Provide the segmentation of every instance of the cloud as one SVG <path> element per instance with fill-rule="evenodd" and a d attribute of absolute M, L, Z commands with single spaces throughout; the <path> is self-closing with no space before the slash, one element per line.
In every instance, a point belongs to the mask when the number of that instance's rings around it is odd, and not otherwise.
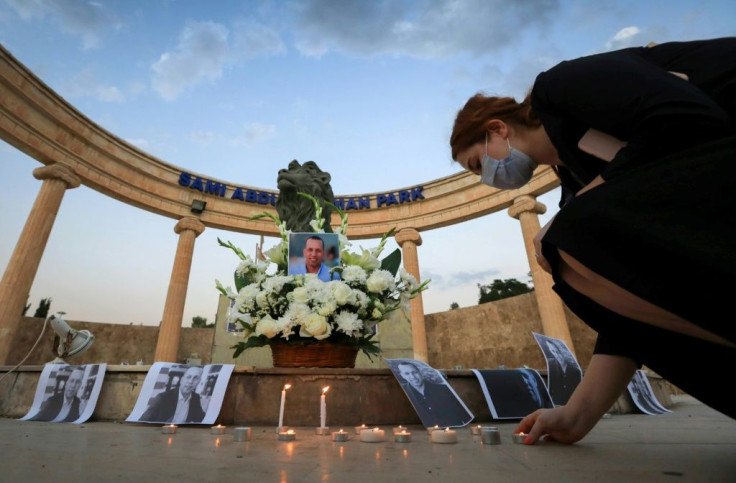
<path fill-rule="evenodd" d="M 253 146 L 273 137 L 276 132 L 276 125 L 265 124 L 254 122 L 245 125 L 242 134 L 232 142 L 236 145 L 244 144 L 248 146 Z"/>
<path fill-rule="evenodd" d="M 471 271 L 464 271 L 440 273 L 428 272 L 422 272 L 421 277 L 422 280 L 432 279 L 430 286 L 437 289 L 443 289 L 472 283 L 475 284 L 479 283 L 484 284 L 492 282 L 493 278 L 499 276 L 500 271 L 496 269 L 487 269 L 489 270 Z"/>
<path fill-rule="evenodd" d="M 269 56 L 278 55 L 286 53 L 286 48 L 278 33 L 274 30 L 252 19 L 234 21 L 233 30 L 233 40 L 231 49 L 233 58 L 237 60 L 242 58 L 251 59 L 260 56 Z"/>
<path fill-rule="evenodd" d="M 631 27 L 626 27 L 620 30 L 610 39 L 606 43 L 606 48 L 609 50 L 616 50 L 640 44 L 638 40 L 642 32 L 637 26 L 629 26 Z"/>
<path fill-rule="evenodd" d="M 227 40 L 229 32 L 227 28 L 214 22 L 191 22 L 183 30 L 180 36 L 178 45 L 174 51 L 162 54 L 160 59 L 150 67 L 154 73 L 152 84 L 153 88 L 160 96 L 169 101 L 174 100 L 187 88 L 205 81 L 213 81 L 219 78 L 222 74 L 228 50 Z"/>
<path fill-rule="evenodd" d="M 510 45 L 526 30 L 538 30 L 551 23 L 552 15 L 560 9 L 559 0 L 532 0 L 521 2 L 510 2 L 499 0 L 387 0 L 372 2 L 360 0 L 308 0 L 293 5 L 295 43 L 300 52 L 307 56 L 319 57 L 333 50 L 365 56 L 384 54 L 428 59 L 445 57 L 463 52 L 478 55 L 486 54 Z"/>
<path fill-rule="evenodd" d="M 102 37 L 111 29 L 118 29 L 121 23 L 116 15 L 99 2 L 76 0 L 5 0 L 23 20 L 42 19 L 47 16 L 54 22 L 58 23 L 62 31 L 75 36 L 81 36 L 84 50 L 93 49 L 99 47 Z"/>
<path fill-rule="evenodd" d="M 215 137 L 214 133 L 207 131 L 198 130 L 189 133 L 189 139 L 193 142 L 198 144 L 207 145 L 211 144 Z"/>
<path fill-rule="evenodd" d="M 63 84 L 62 89 L 65 96 L 70 98 L 91 97 L 103 102 L 115 102 L 117 103 L 125 101 L 125 95 L 118 87 L 100 84 L 93 73 L 88 70 L 84 70 Z"/>

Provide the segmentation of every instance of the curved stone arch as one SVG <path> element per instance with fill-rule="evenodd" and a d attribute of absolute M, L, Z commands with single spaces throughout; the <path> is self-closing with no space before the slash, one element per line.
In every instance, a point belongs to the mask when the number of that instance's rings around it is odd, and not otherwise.
<path fill-rule="evenodd" d="M 276 212 L 272 206 L 245 202 L 200 192 L 179 185 L 180 169 L 138 149 L 91 121 L 56 93 L 0 45 L 0 137 L 7 142 L 45 165 L 60 163 L 72 169 L 84 185 L 125 203 L 177 220 L 192 215 L 190 208 L 194 199 L 202 199 L 207 202 L 206 210 L 197 216 L 205 226 L 231 231 L 270 236 L 278 236 L 277 230 L 269 219 L 251 221 L 250 216 L 266 211 Z M 369 197 L 372 209 L 350 210 L 349 236 L 354 239 L 377 238 L 391 228 L 411 228 L 422 231 L 454 224 L 508 208 L 519 195 L 538 196 L 558 186 L 559 182 L 552 169 L 546 168 L 537 170 L 531 182 L 519 190 L 501 191 L 482 185 L 476 176 L 466 171 L 422 184 L 424 200 L 378 208 L 376 200 L 381 193 L 353 195 L 336 195 L 336 198 Z M 189 174 L 232 187 L 248 187 L 196 173 Z M 250 188 L 259 192 L 277 196 L 278 191 Z M 335 213 L 332 225 L 337 225 L 340 221 Z"/>

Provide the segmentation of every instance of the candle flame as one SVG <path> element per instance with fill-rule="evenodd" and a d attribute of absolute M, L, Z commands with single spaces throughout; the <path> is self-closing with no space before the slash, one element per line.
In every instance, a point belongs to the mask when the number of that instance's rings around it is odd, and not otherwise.
<path fill-rule="evenodd" d="M 284 385 L 283 390 L 286 390 L 292 387 L 292 385 L 288 383 Z"/>
<path fill-rule="evenodd" d="M 322 388 L 322 393 L 324 394 L 329 390 L 330 386 L 326 386 Z"/>
<path fill-rule="evenodd" d="M 295 434 L 295 431 L 291 429 L 289 429 L 288 431 L 287 429 L 287 434 Z"/>

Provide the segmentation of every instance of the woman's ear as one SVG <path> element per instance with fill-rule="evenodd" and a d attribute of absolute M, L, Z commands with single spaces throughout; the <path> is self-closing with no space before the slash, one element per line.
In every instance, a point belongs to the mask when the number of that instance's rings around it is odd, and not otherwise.
<path fill-rule="evenodd" d="M 499 135 L 505 139 L 508 135 L 508 129 L 509 131 L 508 125 L 504 122 L 498 119 L 490 119 L 485 124 L 485 128 L 487 132 L 491 133 L 495 133 Z"/>

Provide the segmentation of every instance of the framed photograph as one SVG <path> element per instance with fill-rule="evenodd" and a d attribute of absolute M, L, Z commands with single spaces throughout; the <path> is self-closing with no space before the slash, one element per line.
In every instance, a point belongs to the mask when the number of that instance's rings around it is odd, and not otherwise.
<path fill-rule="evenodd" d="M 294 275 L 315 274 L 323 281 L 338 280 L 340 274 L 331 270 L 339 265 L 339 235 L 332 233 L 291 233 L 289 237 L 288 256 L 288 275 Z"/>

